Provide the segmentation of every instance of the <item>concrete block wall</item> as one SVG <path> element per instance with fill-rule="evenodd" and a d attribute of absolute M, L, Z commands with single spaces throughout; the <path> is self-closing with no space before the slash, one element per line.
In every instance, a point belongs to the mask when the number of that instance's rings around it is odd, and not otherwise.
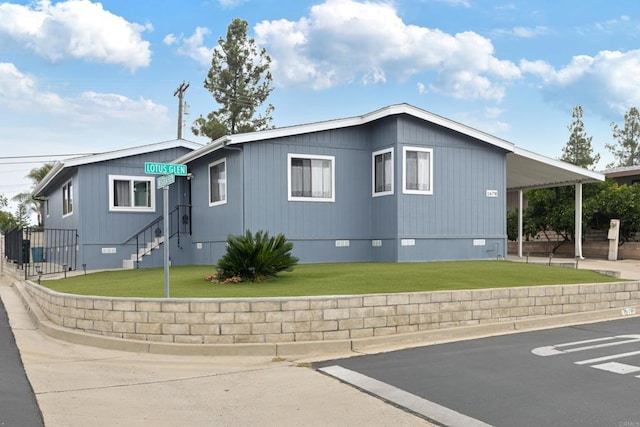
<path fill-rule="evenodd" d="M 152 299 L 81 296 L 58 293 L 32 282 L 27 282 L 25 288 L 50 321 L 57 325 L 93 334 L 128 339 L 168 343 L 209 344 L 269 343 L 313 342 L 378 337 L 462 326 L 507 322 L 565 314 L 585 313 L 624 307 L 638 308 L 640 301 L 640 282 L 623 282 L 599 284 L 564 285 L 491 289 L 346 296 L 338 296 L 237 299 Z"/>

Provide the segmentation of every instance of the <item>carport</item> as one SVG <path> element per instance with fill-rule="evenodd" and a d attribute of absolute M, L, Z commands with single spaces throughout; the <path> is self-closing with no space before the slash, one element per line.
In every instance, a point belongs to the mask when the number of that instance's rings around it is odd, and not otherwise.
<path fill-rule="evenodd" d="M 518 191 L 518 256 L 522 258 L 523 232 L 523 194 L 524 190 L 575 185 L 575 257 L 582 259 L 582 184 L 603 181 L 605 176 L 597 172 L 587 170 L 571 164 L 549 158 L 514 146 L 512 152 L 507 153 L 507 192 Z"/>

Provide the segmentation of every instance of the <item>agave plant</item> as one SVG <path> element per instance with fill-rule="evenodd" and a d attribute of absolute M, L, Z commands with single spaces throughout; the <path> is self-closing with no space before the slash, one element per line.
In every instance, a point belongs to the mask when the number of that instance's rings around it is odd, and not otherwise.
<path fill-rule="evenodd" d="M 282 271 L 289 271 L 299 260 L 290 254 L 294 244 L 286 241 L 285 235 L 281 234 L 271 238 L 267 232 L 259 231 L 254 235 L 248 229 L 244 235 L 229 235 L 227 242 L 227 251 L 217 264 L 217 269 L 219 273 L 219 278 L 223 280 L 232 277 L 240 277 L 246 281 L 265 280 L 275 276 Z"/>

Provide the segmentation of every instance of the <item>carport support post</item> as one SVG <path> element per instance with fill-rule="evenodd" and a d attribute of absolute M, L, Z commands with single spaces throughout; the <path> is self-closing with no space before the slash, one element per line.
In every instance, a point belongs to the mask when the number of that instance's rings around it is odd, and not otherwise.
<path fill-rule="evenodd" d="M 575 255 L 576 259 L 583 259 L 582 246 L 582 183 L 575 183 L 575 228 L 574 232 L 575 246 Z"/>
<path fill-rule="evenodd" d="M 523 190 L 518 190 L 518 204 L 519 202 L 518 209 L 518 257 L 522 258 L 523 254 Z"/>
<path fill-rule="evenodd" d="M 169 223 L 169 186 L 165 185 L 163 188 L 163 210 L 164 246 L 164 294 L 165 298 L 169 298 L 170 293 L 169 290 Z"/>

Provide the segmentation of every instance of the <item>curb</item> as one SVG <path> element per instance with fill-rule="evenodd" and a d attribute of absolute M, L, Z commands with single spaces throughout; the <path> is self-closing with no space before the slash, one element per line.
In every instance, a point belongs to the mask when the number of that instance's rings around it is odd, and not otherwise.
<path fill-rule="evenodd" d="M 497 323 L 491 323 L 415 332 L 404 334 L 341 340 L 276 343 L 241 344 L 187 344 L 141 341 L 91 334 L 69 329 L 56 325 L 49 321 L 19 280 L 12 283 L 38 329 L 50 337 L 77 344 L 122 351 L 154 354 L 184 356 L 254 356 L 296 359 L 315 357 L 329 357 L 337 355 L 382 352 L 499 335 L 611 320 L 640 316 L 634 311 L 628 315 L 626 310 L 617 308 L 586 312 L 550 316 Z"/>

